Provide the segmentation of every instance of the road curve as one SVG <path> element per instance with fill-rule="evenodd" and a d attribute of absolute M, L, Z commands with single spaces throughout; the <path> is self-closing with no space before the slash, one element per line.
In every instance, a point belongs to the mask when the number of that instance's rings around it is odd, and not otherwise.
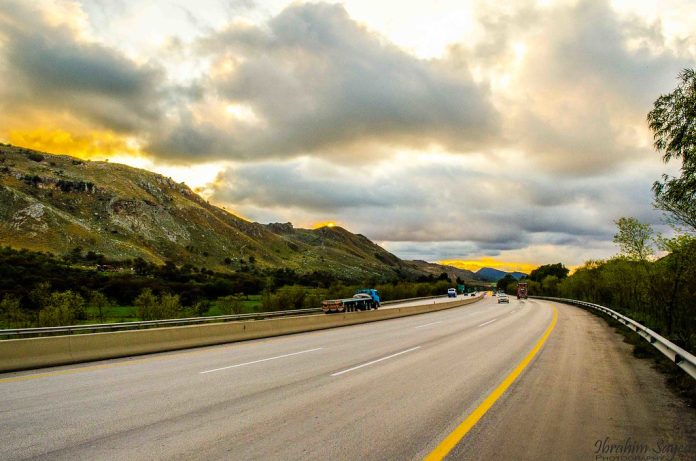
<path fill-rule="evenodd" d="M 450 459 L 594 459 L 595 441 L 606 437 L 615 442 L 627 435 L 650 444 L 661 436 L 683 447 L 693 446 L 696 418 L 662 386 L 662 378 L 645 362 L 631 358 L 626 345 L 595 316 L 573 307 L 533 300 L 496 304 L 494 297 L 461 308 L 367 324 L 247 342 L 29 372 L 0 374 L 0 459 L 376 459 L 423 459 L 464 420 L 533 348 L 557 311 L 559 321 L 544 347 L 518 379 L 450 453 Z"/>

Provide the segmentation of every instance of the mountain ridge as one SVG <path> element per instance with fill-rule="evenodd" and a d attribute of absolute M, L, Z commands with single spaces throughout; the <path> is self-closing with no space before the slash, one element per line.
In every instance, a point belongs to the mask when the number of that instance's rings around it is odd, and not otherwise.
<path fill-rule="evenodd" d="M 527 277 L 529 275 L 521 272 L 512 271 L 514 272 L 508 272 L 493 268 L 486 267 L 482 268 L 475 272 L 476 277 L 480 280 L 485 281 L 492 282 L 496 282 L 503 278 L 507 275 L 511 275 L 518 280 L 523 277 Z"/>
<path fill-rule="evenodd" d="M 456 269 L 429 263 L 423 264 L 402 260 L 360 234 L 354 234 L 338 226 L 315 229 L 296 228 L 290 223 L 262 224 L 245 220 L 204 200 L 186 185 L 153 172 L 115 163 L 83 160 L 66 155 L 49 154 L 11 145 L 0 145 L 0 243 L 11 247 L 65 254 L 78 248 L 93 251 L 115 260 L 142 258 L 151 263 L 162 264 L 169 261 L 177 265 L 188 264 L 224 272 L 234 271 L 245 265 L 273 268 L 286 268 L 301 272 L 324 271 L 342 279 L 413 279 L 439 271 L 454 274 Z"/>

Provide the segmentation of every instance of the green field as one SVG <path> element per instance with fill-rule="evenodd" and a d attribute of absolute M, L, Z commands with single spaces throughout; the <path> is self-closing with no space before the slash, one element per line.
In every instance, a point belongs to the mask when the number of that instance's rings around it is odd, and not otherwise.
<path fill-rule="evenodd" d="M 103 323 L 114 323 L 142 321 L 138 316 L 137 308 L 134 306 L 110 306 L 103 309 L 104 318 Z M 242 309 L 243 313 L 251 313 L 260 311 L 261 303 L 261 295 L 248 295 L 242 301 Z M 85 312 L 87 319 L 80 321 L 79 324 L 87 324 L 102 323 L 99 317 L 98 309 L 91 307 L 86 307 Z M 216 301 L 212 301 L 210 308 L 202 315 L 209 316 L 223 315 L 218 306 Z M 190 312 L 191 316 L 196 317 L 196 313 Z"/>

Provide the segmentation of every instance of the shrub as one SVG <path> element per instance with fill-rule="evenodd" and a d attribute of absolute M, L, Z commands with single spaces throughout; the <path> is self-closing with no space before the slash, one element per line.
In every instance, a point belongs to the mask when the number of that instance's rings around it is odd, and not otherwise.
<path fill-rule="evenodd" d="M 218 298 L 217 305 L 219 310 L 222 315 L 241 314 L 243 310 L 243 295 L 239 294 L 235 294 Z"/>
<path fill-rule="evenodd" d="M 77 319 L 83 319 L 85 315 L 84 308 L 84 299 L 78 294 L 70 290 L 63 292 L 55 292 L 50 295 L 45 305 L 39 312 L 39 326 L 61 326 L 74 324 Z"/>

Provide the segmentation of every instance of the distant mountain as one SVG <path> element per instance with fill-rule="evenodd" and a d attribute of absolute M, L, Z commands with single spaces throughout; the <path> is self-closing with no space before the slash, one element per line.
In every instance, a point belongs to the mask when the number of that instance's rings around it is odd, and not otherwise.
<path fill-rule="evenodd" d="M 477 280 L 476 275 L 474 272 L 467 270 L 458 268 L 451 266 L 432 263 L 420 260 L 415 260 L 411 261 L 405 261 L 405 264 L 417 271 L 438 277 L 442 272 L 447 273 L 451 280 L 455 280 L 458 276 L 461 280 L 468 281 L 473 281 Z"/>
<path fill-rule="evenodd" d="M 528 275 L 520 272 L 507 272 L 492 268 L 485 267 L 479 270 L 475 274 L 477 279 L 484 281 L 492 282 L 496 282 L 501 279 L 505 277 L 505 275 L 509 274 L 519 280 L 519 279 Z"/>
<path fill-rule="evenodd" d="M 14 146 L 0 145 L 0 245 L 54 253 L 60 255 L 79 249 L 98 253 L 115 260 L 139 258 L 158 264 L 171 261 L 178 265 L 188 264 L 224 272 L 239 270 L 243 264 L 252 264 L 262 268 L 289 268 L 301 273 L 324 271 L 346 280 L 387 279 L 416 277 L 426 272 L 388 252 L 365 237 L 338 227 L 324 227 L 314 230 L 294 228 L 290 223 L 261 224 L 247 221 L 209 203 L 196 194 L 186 185 L 155 173 L 123 165 L 97 161 L 86 161 L 70 156 L 47 154 Z"/>

